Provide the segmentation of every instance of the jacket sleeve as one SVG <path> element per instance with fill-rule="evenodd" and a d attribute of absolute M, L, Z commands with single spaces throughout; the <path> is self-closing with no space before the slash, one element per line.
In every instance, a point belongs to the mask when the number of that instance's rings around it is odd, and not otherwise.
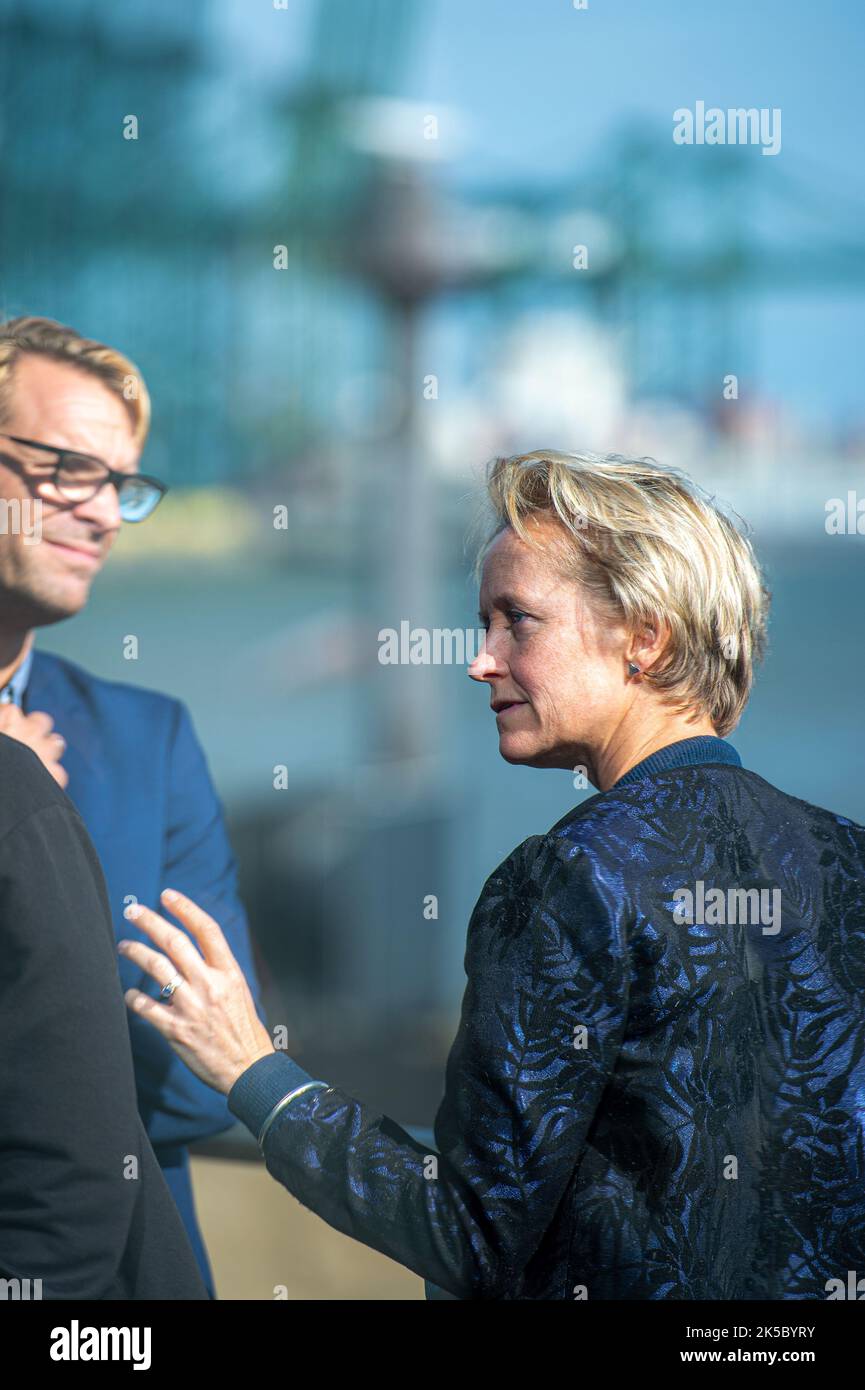
<path fill-rule="evenodd" d="M 487 882 L 469 925 L 466 955 L 467 980 L 459 1029 L 448 1060 L 445 1095 L 435 1125 L 436 1151 L 428 1151 L 394 1123 L 336 1088 L 303 1091 L 273 1119 L 262 1144 L 268 1171 L 302 1202 L 336 1228 L 386 1254 L 460 1298 L 494 1299 L 518 1296 L 523 1272 L 554 1220 L 619 1051 L 627 1016 L 628 976 L 622 930 L 614 903 L 595 878 L 583 853 L 544 836 L 521 845 Z M 290 1059 L 277 1055 L 258 1060 L 235 1084 L 229 1095 L 229 1106 L 256 1134 L 279 1098 L 308 1078 Z"/>
<path fill-rule="evenodd" d="M 78 814 L 70 804 L 50 803 L 29 813 L 0 840 L 0 1229 L 0 1268 L 4 1277 L 43 1279 L 43 1298 L 92 1300 L 110 1296 L 128 1240 L 140 1183 L 142 1129 L 138 1115 L 125 1006 L 118 981 L 108 901 L 100 865 Z"/>
<path fill-rule="evenodd" d="M 254 964 L 247 917 L 238 895 L 237 871 L 225 824 L 222 806 L 213 785 L 206 760 L 185 705 L 176 701 L 176 721 L 170 750 L 169 787 L 162 887 L 174 887 L 191 898 L 217 921 L 249 984 L 259 1015 L 264 1019 L 260 986 Z M 130 1014 L 129 1024 L 135 1061 L 140 1111 L 153 1146 L 184 1145 L 228 1129 L 234 1122 L 224 1097 L 192 1075 L 167 1043 L 144 1019 Z M 146 904 L 178 925 L 159 902 Z M 150 983 L 141 986 L 155 996 L 158 987 Z"/>

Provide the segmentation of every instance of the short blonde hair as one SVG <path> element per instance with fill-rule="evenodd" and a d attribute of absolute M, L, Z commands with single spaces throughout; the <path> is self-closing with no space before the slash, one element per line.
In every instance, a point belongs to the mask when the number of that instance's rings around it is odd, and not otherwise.
<path fill-rule="evenodd" d="M 87 372 L 98 379 L 121 400 L 129 416 L 136 445 L 141 449 L 147 436 L 151 411 L 149 394 L 141 374 L 131 360 L 117 350 L 82 336 L 74 329 L 51 319 L 33 316 L 24 316 L 0 322 L 0 420 L 8 417 L 14 386 L 14 368 L 20 357 L 30 354 L 44 356 Z"/>
<path fill-rule="evenodd" d="M 678 470 L 659 466 L 651 460 L 631 460 L 615 455 L 537 451 L 493 461 L 486 482 L 495 522 L 478 555 L 478 572 L 491 542 L 508 526 L 528 544 L 541 544 L 529 523 L 531 517 L 545 513 L 559 520 L 563 528 L 565 572 L 584 587 L 598 608 L 637 633 L 646 623 L 668 624 L 670 637 L 661 656 L 645 677 L 677 710 L 705 712 L 721 738 L 736 728 L 751 690 L 754 666 L 765 650 L 769 597 L 749 540 L 704 491 Z"/>

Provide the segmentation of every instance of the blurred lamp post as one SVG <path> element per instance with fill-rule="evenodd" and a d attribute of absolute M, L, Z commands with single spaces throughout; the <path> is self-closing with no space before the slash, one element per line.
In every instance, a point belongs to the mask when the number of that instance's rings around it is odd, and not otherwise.
<path fill-rule="evenodd" d="M 420 360 L 419 346 L 424 315 L 429 304 L 445 293 L 473 291 L 521 269 L 523 253 L 510 221 L 493 210 L 477 210 L 449 199 L 423 167 L 439 157 L 439 142 L 424 137 L 430 118 L 425 108 L 403 102 L 370 100 L 352 105 L 345 127 L 348 139 L 371 160 L 368 177 L 347 221 L 339 256 L 345 266 L 375 292 L 387 309 L 393 374 L 401 386 L 399 415 L 386 446 L 389 465 L 388 497 L 381 497 L 381 534 L 371 525 L 371 541 L 376 547 L 382 599 L 379 613 L 394 615 L 382 625 L 398 628 L 402 618 L 414 625 L 430 625 L 435 615 L 436 500 L 422 427 L 421 410 L 435 407 L 435 397 L 425 399 L 425 382 L 438 375 L 435 362 Z M 438 749 L 436 682 L 407 667 L 394 667 L 387 682 L 382 737 L 384 756 L 423 765 Z M 450 627 L 449 615 L 439 614 L 441 626 Z"/>

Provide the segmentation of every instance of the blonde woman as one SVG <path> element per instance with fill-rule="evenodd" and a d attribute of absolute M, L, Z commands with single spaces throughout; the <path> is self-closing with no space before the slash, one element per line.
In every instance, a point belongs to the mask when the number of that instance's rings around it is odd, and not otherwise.
<path fill-rule="evenodd" d="M 865 837 L 863 827 L 787 795 L 744 768 L 727 738 L 741 716 L 764 641 L 767 598 L 750 545 L 733 523 L 683 475 L 645 462 L 540 452 L 495 462 L 488 482 L 495 522 L 482 558 L 481 613 L 489 638 L 468 674 L 489 688 L 503 758 L 536 767 L 583 768 L 598 791 L 549 830 L 523 842 L 487 880 L 469 925 L 462 1018 L 448 1063 L 433 1155 L 392 1122 L 275 1051 L 216 922 L 178 894 L 162 900 L 199 944 L 146 908 L 135 917 L 158 949 L 132 943 L 121 949 L 159 982 L 169 1003 L 129 990 L 128 1007 L 148 1019 L 257 1136 L 271 1175 L 330 1224 L 390 1256 L 462 1299 L 820 1299 L 849 1270 L 865 1269 L 862 1101 L 865 1090 Z"/>

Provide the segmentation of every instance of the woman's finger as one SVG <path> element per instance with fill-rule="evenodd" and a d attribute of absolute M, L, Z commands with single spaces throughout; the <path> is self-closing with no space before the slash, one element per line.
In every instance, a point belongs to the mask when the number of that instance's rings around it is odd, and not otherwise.
<path fill-rule="evenodd" d="M 129 940 L 118 942 L 118 952 L 138 965 L 145 971 L 162 987 L 174 980 L 179 974 L 177 965 L 164 955 L 142 943 Z M 189 983 L 184 979 L 184 985 Z"/>
<path fill-rule="evenodd" d="M 124 916 L 149 936 L 164 955 L 168 956 L 175 968 L 189 980 L 196 983 L 204 983 L 206 967 L 199 952 L 186 933 L 168 923 L 157 913 L 139 903 L 129 905 L 124 911 Z"/>
<path fill-rule="evenodd" d="M 176 890 L 166 889 L 161 895 L 161 901 L 184 925 L 197 943 L 206 962 L 215 968 L 224 969 L 236 967 L 236 961 L 217 922 L 190 899 Z"/>
<path fill-rule="evenodd" d="M 174 1042 L 178 1025 L 178 1016 L 170 1005 L 163 1004 L 137 989 L 131 988 L 124 993 L 126 1003 L 130 1010 L 143 1016 L 151 1024 L 170 1042 Z"/>

